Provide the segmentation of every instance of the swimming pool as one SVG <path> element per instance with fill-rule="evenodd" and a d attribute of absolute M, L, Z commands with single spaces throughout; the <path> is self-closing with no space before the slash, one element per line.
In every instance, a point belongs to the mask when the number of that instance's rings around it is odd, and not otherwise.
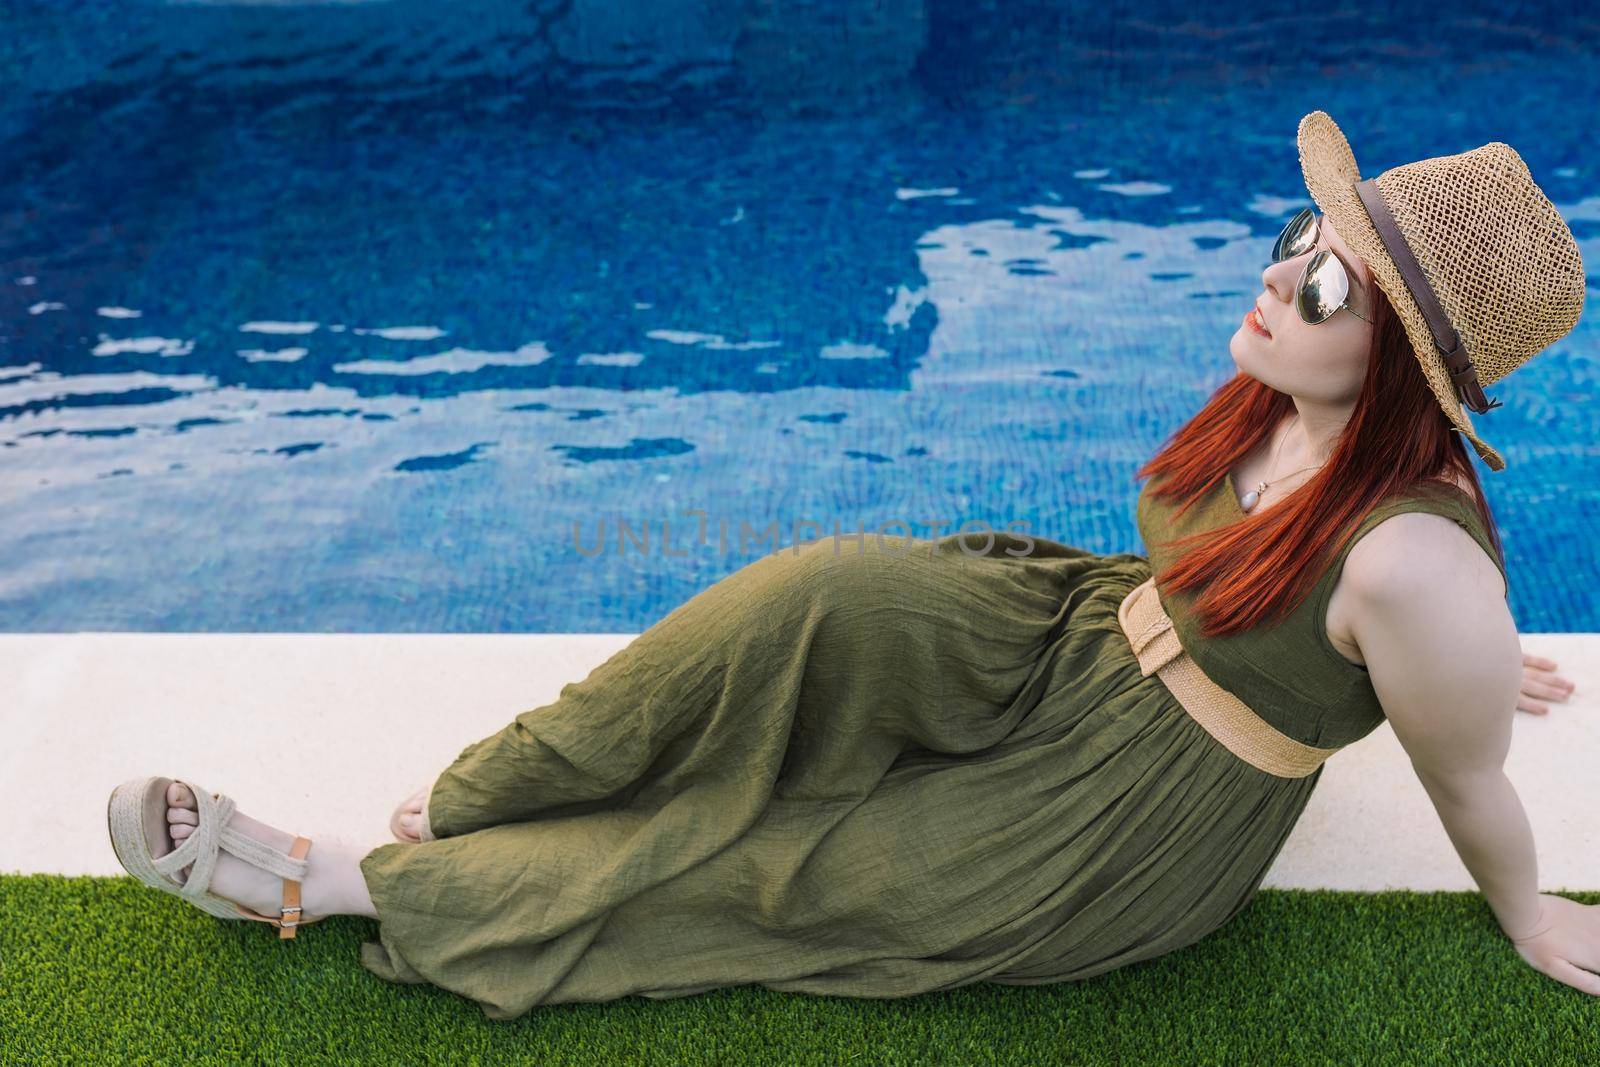
<path fill-rule="evenodd" d="M 123 1 L 59 6 L 10 2 L 0 55 L 17 79 L 0 104 L 0 432 L 0 630 L 632 632 L 770 548 L 739 533 L 793 537 L 902 522 L 921 536 L 967 523 L 1021 529 L 1097 551 L 1143 551 L 1133 524 L 1136 467 L 1234 371 L 1226 342 L 1257 292 L 1272 236 L 1306 198 L 1293 141 L 1300 116 L 1323 108 L 1350 133 L 1365 173 L 1502 139 L 1518 148 L 1600 272 L 1599 28 L 1540 5 L 1393 5 L 1381 23 L 1346 13 L 1204 24 L 1180 4 L 750 2 L 183 4 Z M 1505 539 L 1515 618 L 1524 632 L 1600 630 L 1599 363 L 1593 309 L 1572 333 L 1491 393 L 1505 405 L 1477 421 L 1511 464 L 1498 475 L 1478 466 Z"/>

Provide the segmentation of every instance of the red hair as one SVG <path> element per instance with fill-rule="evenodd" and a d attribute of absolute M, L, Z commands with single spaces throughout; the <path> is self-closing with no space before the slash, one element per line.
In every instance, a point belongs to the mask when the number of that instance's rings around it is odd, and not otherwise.
<path fill-rule="evenodd" d="M 1373 286 L 1373 329 L 1366 376 L 1352 413 L 1327 462 L 1305 483 L 1261 513 L 1167 542 L 1182 553 L 1155 578 L 1162 592 L 1200 591 L 1191 608 L 1204 637 L 1232 635 L 1279 620 L 1308 596 L 1355 528 L 1373 506 L 1396 494 L 1420 492 L 1461 493 L 1448 471 L 1460 470 L 1479 493 L 1475 506 L 1502 561 L 1502 544 L 1462 438 L 1445 416 L 1418 365 L 1403 324 L 1384 295 Z M 1135 477 L 1160 476 L 1149 488 L 1157 499 L 1182 502 L 1174 514 L 1181 514 L 1208 492 L 1293 409 L 1291 397 L 1241 373 L 1232 378 L 1137 471 Z"/>

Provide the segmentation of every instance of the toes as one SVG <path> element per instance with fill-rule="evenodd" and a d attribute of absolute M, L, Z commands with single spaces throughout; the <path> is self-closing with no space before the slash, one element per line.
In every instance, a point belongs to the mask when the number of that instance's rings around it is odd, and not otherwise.
<path fill-rule="evenodd" d="M 186 807 L 192 809 L 198 807 L 191 790 L 183 784 L 175 781 L 168 785 L 167 798 L 169 805 L 177 807 Z"/>
<path fill-rule="evenodd" d="M 397 840 L 412 843 L 419 843 L 427 838 L 424 829 L 424 813 L 426 806 L 428 786 L 422 786 L 398 805 L 391 817 L 390 831 Z"/>
<path fill-rule="evenodd" d="M 404 826 L 404 820 L 408 817 L 399 809 L 392 815 L 390 827 L 392 835 L 398 840 L 404 842 L 415 842 L 417 837 Z"/>
<path fill-rule="evenodd" d="M 186 824 L 190 826 L 198 826 L 198 814 L 194 809 L 185 807 L 168 807 L 167 812 L 167 817 L 170 824 Z"/>
<path fill-rule="evenodd" d="M 173 824 L 170 828 L 169 832 L 171 837 L 175 843 L 180 844 L 195 831 L 195 827 L 182 824 Z"/>

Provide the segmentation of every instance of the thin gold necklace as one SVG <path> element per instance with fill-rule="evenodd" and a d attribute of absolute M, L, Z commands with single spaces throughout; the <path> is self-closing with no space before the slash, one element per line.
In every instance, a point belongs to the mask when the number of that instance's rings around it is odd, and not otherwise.
<path fill-rule="evenodd" d="M 1240 501 L 1241 509 L 1247 513 L 1251 512 L 1259 502 L 1262 494 L 1269 486 L 1301 472 L 1325 465 L 1325 460 L 1324 463 L 1306 467 L 1271 481 L 1258 481 L 1256 488 L 1248 491 Z M 1280 441 L 1273 462 L 1274 467 L 1281 454 L 1281 450 L 1290 430 L 1286 429 L 1284 436 Z"/>

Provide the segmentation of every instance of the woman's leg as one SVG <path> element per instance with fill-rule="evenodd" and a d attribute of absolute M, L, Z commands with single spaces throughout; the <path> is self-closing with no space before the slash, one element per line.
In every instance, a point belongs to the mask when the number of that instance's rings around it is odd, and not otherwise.
<path fill-rule="evenodd" d="M 333 914 L 351 914 L 377 918 L 359 863 L 369 849 L 352 847 L 330 840 L 314 840 L 307 858 L 308 869 L 300 888 L 303 915 L 309 918 Z M 212 892 L 264 914 L 277 916 L 282 906 L 283 879 L 221 849 L 210 887 Z M 198 823 L 197 802 L 188 786 L 175 782 L 168 787 L 168 831 L 176 848 L 194 831 Z M 294 836 L 235 810 L 227 825 L 286 854 L 294 844 Z"/>
<path fill-rule="evenodd" d="M 363 945 L 363 965 L 388 981 L 432 983 L 478 1000 L 492 1018 L 513 1018 L 536 1003 L 604 999 L 636 990 L 672 990 L 683 960 L 699 964 L 696 987 L 780 978 L 834 965 L 801 951 L 808 922 L 845 934 L 916 894 L 882 867 L 894 822 L 830 850 L 821 845 L 834 827 L 874 796 L 899 762 L 952 763 L 1005 742 L 1051 682 L 1049 648 L 1069 610 L 1068 568 L 1038 560 L 968 558 L 953 544 L 922 542 L 901 557 L 822 541 L 799 553 L 767 556 L 699 594 L 558 697 L 470 747 L 441 775 L 435 791 L 437 841 L 379 845 L 360 862 L 380 920 L 379 941 Z M 875 950 L 844 945 L 844 955 Z"/>
<path fill-rule="evenodd" d="M 826 797 L 864 794 L 908 743 L 941 752 L 964 752 L 1002 738 L 1023 708 L 1010 700 L 1037 672 L 1035 659 L 1053 616 L 1064 611 L 1056 571 L 1025 558 L 970 558 L 955 540 L 881 542 L 870 534 L 863 543 L 829 539 L 762 557 L 685 602 L 547 705 L 521 713 L 502 730 L 467 747 L 436 779 L 428 800 L 431 830 L 438 839 L 506 823 L 669 799 L 695 784 L 777 772 L 779 782 L 751 783 L 761 794 Z M 1010 580 L 971 580 L 975 569 L 1003 568 Z"/>
<path fill-rule="evenodd" d="M 722 768 L 760 765 L 757 749 L 786 743 L 798 679 L 791 677 L 795 642 L 810 641 L 820 611 L 809 599 L 816 558 L 784 550 L 757 560 L 681 604 L 579 681 L 564 685 L 555 701 L 519 714 L 501 730 L 470 745 L 437 777 L 428 798 L 429 825 L 437 839 L 544 815 L 573 814 L 618 804 L 662 778 L 677 780 Z M 745 728 L 727 728 L 740 717 Z"/>

